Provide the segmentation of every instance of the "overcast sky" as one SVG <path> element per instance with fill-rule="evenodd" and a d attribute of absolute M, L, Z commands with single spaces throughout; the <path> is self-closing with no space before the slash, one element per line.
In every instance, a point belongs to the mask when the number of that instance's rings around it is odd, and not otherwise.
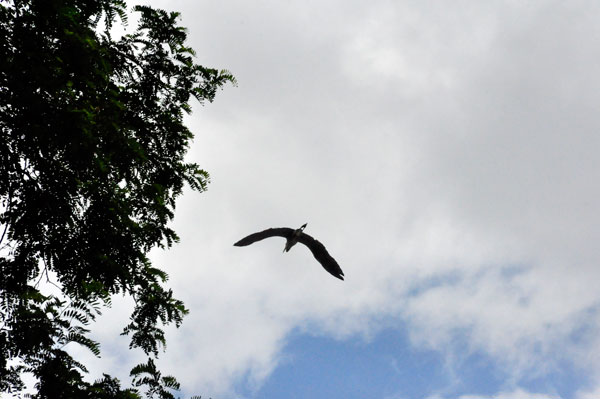
<path fill-rule="evenodd" d="M 600 397 L 600 156 L 600 3 L 596 1 L 320 1 L 156 1 L 152 5 L 180 12 L 201 65 L 231 70 L 240 84 L 218 93 L 215 103 L 197 107 L 187 122 L 196 136 L 188 158 L 210 171 L 212 182 L 205 194 L 187 192 L 178 202 L 174 227 L 182 239 L 170 252 L 154 252 L 153 261 L 171 275 L 170 285 L 191 311 L 180 330 L 170 329 L 167 350 L 160 359 L 162 369 L 179 377 L 185 395 L 199 394 L 216 399 L 240 398 L 509 399 L 595 399 Z M 270 227 L 297 227 L 308 222 L 306 232 L 324 243 L 346 273 L 344 283 L 327 274 L 301 244 L 282 255 L 284 240 L 273 238 L 241 249 L 231 244 L 248 234 Z M 117 300 L 113 309 L 102 317 L 96 334 L 103 342 L 103 358 L 95 361 L 95 369 L 126 374 L 138 358 L 127 352 L 127 340 L 115 339 L 127 321 L 127 304 Z"/>

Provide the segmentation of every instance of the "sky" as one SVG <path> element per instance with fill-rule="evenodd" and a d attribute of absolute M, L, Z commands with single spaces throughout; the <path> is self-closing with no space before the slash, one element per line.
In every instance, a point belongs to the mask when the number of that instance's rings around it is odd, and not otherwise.
<path fill-rule="evenodd" d="M 196 136 L 187 157 L 212 174 L 207 193 L 188 191 L 179 199 L 173 224 L 182 241 L 169 250 L 152 252 L 153 263 L 170 273 L 169 285 L 191 310 L 180 329 L 168 327 L 167 346 L 158 364 L 182 383 L 181 397 L 200 395 L 217 399 L 341 398 L 406 399 L 596 399 L 600 397 L 600 184 L 600 72 L 600 3 L 593 1 L 460 1 L 322 0 L 318 1 L 152 0 L 154 6 L 180 12 L 200 64 L 233 72 L 239 85 L 226 87 L 211 105 L 196 106 L 186 122 Z M 127 339 L 118 336 L 132 307 L 126 299 L 116 298 L 112 309 L 104 313 L 93 332 L 103 345 L 100 360 L 74 348 L 91 366 L 91 374 L 109 371 L 127 380 L 128 370 L 143 357 L 127 350 Z M 325 244 L 346 274 L 345 282 L 328 275 L 301 244 L 282 255 L 284 240 L 274 238 L 241 248 L 231 245 L 248 234 L 271 227 L 298 227 L 307 222 L 306 232 Z"/>

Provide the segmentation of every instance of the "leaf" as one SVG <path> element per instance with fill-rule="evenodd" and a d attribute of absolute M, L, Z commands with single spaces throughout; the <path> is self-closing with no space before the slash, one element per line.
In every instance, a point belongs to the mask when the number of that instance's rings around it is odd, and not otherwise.
<path fill-rule="evenodd" d="M 124 0 L 48 1 L 23 0 L 3 2 L 0 8 L 0 272 L 0 371 L 0 388 L 21 389 L 20 373 L 31 372 L 38 380 L 36 398 L 53 397 L 48 392 L 61 392 L 57 397 L 138 397 L 135 390 L 122 390 L 116 381 L 108 377 L 94 384 L 86 383 L 80 374 L 86 367 L 62 350 L 65 345 L 79 344 L 100 356 L 100 345 L 90 338 L 89 328 L 114 294 L 129 295 L 136 301 L 129 324 L 122 331 L 130 337 L 130 346 L 155 357 L 166 345 L 164 325 L 180 325 L 188 310 L 164 284 L 169 274 L 150 263 L 147 254 L 154 247 L 171 247 L 179 238 L 169 225 L 174 216 L 175 205 L 186 184 L 196 191 L 206 190 L 210 180 L 208 173 L 184 159 L 194 134 L 183 124 L 183 115 L 192 111 L 188 100 L 193 96 L 201 103 L 214 100 L 215 93 L 227 83 L 236 83 L 231 73 L 195 64 L 194 50 L 188 46 L 186 29 L 179 25 L 180 14 L 138 5 L 133 9 L 141 16 L 133 31 L 116 40 L 110 34 L 117 24 L 127 24 L 127 6 Z M 153 385 L 155 394 L 162 397 L 178 385 L 172 377 L 160 377 L 157 370 L 139 379 Z M 6 368 L 2 361 L 19 362 L 19 367 Z"/>

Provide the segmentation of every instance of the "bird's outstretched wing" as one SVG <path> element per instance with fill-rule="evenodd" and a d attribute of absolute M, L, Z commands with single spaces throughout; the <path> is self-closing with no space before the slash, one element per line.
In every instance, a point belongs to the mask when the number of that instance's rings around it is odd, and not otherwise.
<path fill-rule="evenodd" d="M 271 228 L 260 232 L 254 233 L 240 240 L 233 245 L 236 246 L 246 246 L 258 241 L 271 237 L 276 236 L 280 236 L 286 238 L 286 239 L 292 235 L 295 229 L 287 228 Z"/>
<path fill-rule="evenodd" d="M 328 272 L 335 277 L 341 280 L 344 280 L 344 274 L 338 263 L 336 261 L 327 251 L 324 245 L 317 240 L 307 234 L 302 233 L 298 239 L 298 241 L 305 245 L 309 248 L 316 259 L 325 269 Z"/>

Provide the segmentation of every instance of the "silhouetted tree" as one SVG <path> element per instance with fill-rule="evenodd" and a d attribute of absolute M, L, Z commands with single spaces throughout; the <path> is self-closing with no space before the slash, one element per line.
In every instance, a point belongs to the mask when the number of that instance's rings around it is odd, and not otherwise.
<path fill-rule="evenodd" d="M 110 33 L 114 24 L 127 23 L 126 5 L 123 0 L 1 0 L 0 13 L 0 390 L 17 394 L 23 389 L 22 372 L 32 373 L 37 379 L 35 398 L 140 398 L 139 387 L 144 389 L 148 397 L 172 398 L 169 389 L 179 388 L 175 378 L 161 375 L 152 362 L 165 342 L 163 325 L 171 323 L 179 326 L 187 310 L 163 285 L 168 274 L 151 264 L 146 254 L 153 247 L 170 247 L 179 237 L 166 225 L 173 217 L 175 200 L 186 183 L 199 192 L 205 189 L 209 175 L 196 164 L 183 161 L 193 134 L 182 124 L 183 113 L 190 112 L 189 98 L 212 101 L 219 87 L 235 80 L 227 71 L 219 71 L 194 64 L 192 48 L 186 47 L 186 30 L 177 25 L 178 14 L 141 6 L 133 8 L 141 16 L 134 32 L 116 39 Z M 150 358 L 132 369 L 134 389 L 122 389 L 119 381 L 107 375 L 93 384 L 82 380 L 87 368 L 64 351 L 66 343 L 79 343 L 99 355 L 99 344 L 88 337 L 89 326 L 114 294 L 132 295 L 136 305 L 124 333 L 131 336 L 130 348 L 141 348 Z M 40 283 L 56 285 L 61 294 L 42 293 Z"/>

